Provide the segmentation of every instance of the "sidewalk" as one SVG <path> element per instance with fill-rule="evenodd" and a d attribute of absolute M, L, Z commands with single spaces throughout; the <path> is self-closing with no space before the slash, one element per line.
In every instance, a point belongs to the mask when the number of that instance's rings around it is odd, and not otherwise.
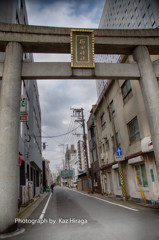
<path fill-rule="evenodd" d="M 152 204 L 147 204 L 149 203 L 146 204 L 144 203 L 131 200 L 123 201 L 123 199 L 122 198 L 118 198 L 114 196 L 111 196 L 103 195 L 99 193 L 90 193 L 83 191 L 81 191 L 75 188 L 73 188 L 73 189 L 82 193 L 83 193 L 93 196 L 103 199 L 108 200 L 106 201 L 111 201 L 116 203 L 120 203 L 120 204 L 128 206 L 129 204 L 129 206 L 132 205 L 137 205 L 148 208 L 159 209 L 159 205 L 155 204 L 154 205 Z"/>
<path fill-rule="evenodd" d="M 25 207 L 21 206 L 18 213 L 18 218 L 25 219 L 29 217 L 32 213 L 39 205 L 48 194 L 48 192 L 45 192 L 33 198 L 33 201 L 30 203 Z"/>

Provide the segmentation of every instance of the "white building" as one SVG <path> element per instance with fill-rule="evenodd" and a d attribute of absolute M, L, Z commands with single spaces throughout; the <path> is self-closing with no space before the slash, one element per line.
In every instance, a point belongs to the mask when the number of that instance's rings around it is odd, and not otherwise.
<path fill-rule="evenodd" d="M 159 1 L 157 0 L 106 0 L 101 19 L 99 24 L 99 28 L 110 29 L 135 29 L 154 28 L 158 28 L 159 26 Z M 97 62 L 119 62 L 122 60 L 122 56 L 118 55 L 101 55 L 96 57 Z M 97 80 L 96 83 L 97 90 L 97 94 L 98 98 L 99 98 L 101 94 L 105 86 L 105 89 L 108 82 L 108 80 Z"/>
<path fill-rule="evenodd" d="M 77 152 L 75 148 L 74 149 L 74 145 L 71 145 L 71 146 L 69 149 L 67 145 L 67 149 L 65 155 L 65 169 L 69 171 L 71 173 L 73 169 L 73 177 L 72 175 L 68 181 L 70 181 L 71 186 L 74 187 L 74 183 L 77 181 L 78 173 L 78 165 Z"/>
<path fill-rule="evenodd" d="M 20 123 L 19 148 L 19 153 L 22 161 L 20 166 L 18 166 L 19 180 L 18 178 L 19 191 L 19 195 L 18 197 L 21 202 L 25 202 L 21 199 L 23 194 L 24 189 L 28 187 L 28 181 L 32 182 L 33 190 L 33 196 L 39 194 L 41 190 L 42 180 L 42 163 L 41 140 L 41 112 L 39 98 L 38 88 L 36 80 L 28 81 L 22 79 L 21 96 L 27 98 L 28 110 L 28 121 Z M 28 24 L 28 21 L 26 9 L 25 0 L 6 0 L 4 1 L 0 1 L 0 22 L 3 22 L 17 24 Z M 33 61 L 33 55 L 28 53 L 23 53 L 23 61 Z M 0 61 L 4 61 L 4 53 L 0 53 Z M 1 80 L 0 82 L 0 89 L 1 87 Z"/>

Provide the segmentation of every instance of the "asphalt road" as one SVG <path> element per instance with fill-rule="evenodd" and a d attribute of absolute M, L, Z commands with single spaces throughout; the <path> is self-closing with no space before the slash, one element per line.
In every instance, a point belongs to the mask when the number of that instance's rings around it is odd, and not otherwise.
<path fill-rule="evenodd" d="M 95 196 L 89 196 L 67 188 L 56 187 L 53 194 L 47 196 L 29 218 L 28 221 L 39 221 L 35 224 L 29 223 L 18 224 L 27 230 L 24 233 L 16 237 L 12 237 L 13 240 L 58 240 L 107 240 L 159 240 L 159 210 L 157 209 L 146 208 L 138 205 L 116 201 L 111 200 L 111 202 L 96 198 Z"/>

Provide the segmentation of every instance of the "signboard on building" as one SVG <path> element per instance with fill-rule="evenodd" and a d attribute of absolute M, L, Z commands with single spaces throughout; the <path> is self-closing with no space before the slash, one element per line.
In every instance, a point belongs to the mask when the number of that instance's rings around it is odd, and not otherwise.
<path fill-rule="evenodd" d="M 27 122 L 28 120 L 28 115 L 27 114 L 25 115 L 20 115 L 20 121 L 23 122 Z"/>
<path fill-rule="evenodd" d="M 22 160 L 20 156 L 18 158 L 18 166 L 22 166 L 21 165 Z"/>
<path fill-rule="evenodd" d="M 71 67 L 76 68 L 93 68 L 95 67 L 94 54 L 94 31 L 92 30 L 80 30 L 74 29 L 76 30 L 71 30 Z"/>
<path fill-rule="evenodd" d="M 27 97 L 21 97 L 20 112 L 20 121 L 23 122 L 27 122 L 28 120 L 28 102 Z"/>
<path fill-rule="evenodd" d="M 21 99 L 20 110 L 20 114 L 26 114 L 28 111 L 28 109 L 27 106 L 28 108 L 27 103 L 27 98 L 26 97 L 22 97 Z"/>
<path fill-rule="evenodd" d="M 118 162 L 119 161 L 124 161 L 125 159 L 126 158 L 122 155 L 123 156 L 115 156 L 115 160 Z"/>
<path fill-rule="evenodd" d="M 60 175 L 62 176 L 60 177 L 67 178 L 75 176 L 74 175 L 73 170 L 62 170 Z"/>
<path fill-rule="evenodd" d="M 118 157 L 121 156 L 122 156 L 122 151 L 120 147 L 118 148 L 116 148 L 116 152 Z"/>

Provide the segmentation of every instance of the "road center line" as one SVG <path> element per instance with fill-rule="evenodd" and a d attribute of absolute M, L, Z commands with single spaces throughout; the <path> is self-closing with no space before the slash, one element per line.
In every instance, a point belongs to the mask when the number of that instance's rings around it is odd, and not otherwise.
<path fill-rule="evenodd" d="M 139 211 L 139 210 L 125 206 L 120 204 L 109 201 L 98 197 L 88 195 L 84 193 L 82 193 L 72 189 L 68 189 L 70 190 L 80 194 L 84 195 L 88 197 L 97 199 L 101 201 L 106 202 L 110 204 L 118 206 L 132 211 L 137 211 L 135 212 Z"/>
<path fill-rule="evenodd" d="M 42 213 L 39 218 L 39 220 L 43 219 L 45 213 L 49 203 L 50 199 L 52 195 L 52 193 L 50 193 L 50 195 L 44 208 L 43 209 Z"/>

